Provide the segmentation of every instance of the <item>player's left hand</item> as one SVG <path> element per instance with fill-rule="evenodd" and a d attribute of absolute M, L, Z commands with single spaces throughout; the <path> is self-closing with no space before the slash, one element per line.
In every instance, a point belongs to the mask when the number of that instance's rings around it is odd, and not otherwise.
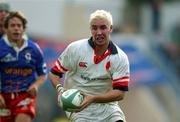
<path fill-rule="evenodd" d="M 87 95 L 83 93 L 81 93 L 84 97 L 84 99 L 82 103 L 81 104 L 79 111 L 82 111 L 84 109 L 94 101 L 94 97 L 90 95 Z"/>
<path fill-rule="evenodd" d="M 5 101 L 3 96 L 0 94 L 0 109 L 6 107 Z"/>
<path fill-rule="evenodd" d="M 36 84 L 32 84 L 28 89 L 27 91 L 30 95 L 35 96 L 37 95 L 38 89 L 37 85 Z"/>

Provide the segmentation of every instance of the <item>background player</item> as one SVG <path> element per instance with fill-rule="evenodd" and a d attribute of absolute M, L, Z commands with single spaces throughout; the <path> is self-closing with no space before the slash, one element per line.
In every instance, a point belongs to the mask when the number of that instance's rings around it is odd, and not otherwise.
<path fill-rule="evenodd" d="M 88 39 L 84 39 L 71 43 L 60 56 L 55 63 L 50 72 L 49 75 L 53 85 L 57 90 L 59 95 L 61 95 L 64 88 L 67 89 L 73 88 L 81 90 L 85 98 L 78 113 L 72 113 L 66 112 L 67 116 L 71 121 L 76 122 L 93 122 L 91 121 L 100 122 L 125 122 L 125 117 L 123 113 L 118 104 L 118 101 L 123 99 L 126 91 L 128 90 L 129 74 L 129 62 L 127 57 L 125 53 L 115 44 L 110 40 L 110 34 L 112 33 L 112 29 L 113 24 L 112 20 L 112 16 L 109 12 L 102 10 L 98 10 L 90 15 L 90 28 L 92 37 Z M 66 71 L 64 84 L 63 88 L 59 79 Z"/>
<path fill-rule="evenodd" d="M 5 32 L 6 34 L 1 38 L 0 43 L 0 73 L 1 77 L 0 98 L 0 122 L 30 122 L 35 115 L 35 98 L 37 94 L 39 86 L 46 80 L 46 65 L 44 61 L 42 53 L 38 45 L 30 39 L 24 34 L 26 27 L 27 21 L 23 14 L 19 12 L 13 11 L 5 18 L 4 24 Z"/>
<path fill-rule="evenodd" d="M 3 21 L 4 19 L 8 14 L 10 10 L 10 5 L 8 3 L 1 1 L 0 2 L 0 39 L 4 33 L 3 26 Z"/>

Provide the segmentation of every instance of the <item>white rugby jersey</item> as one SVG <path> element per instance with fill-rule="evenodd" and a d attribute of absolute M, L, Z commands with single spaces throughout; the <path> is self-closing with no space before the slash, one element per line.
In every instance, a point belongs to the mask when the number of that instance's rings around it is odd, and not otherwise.
<path fill-rule="evenodd" d="M 93 95 L 105 93 L 109 91 L 111 89 L 118 89 L 124 91 L 128 91 L 128 85 L 130 73 L 129 70 L 129 62 L 127 56 L 118 46 L 114 44 L 110 41 L 108 49 L 102 57 L 98 59 L 96 55 L 97 53 L 94 49 L 94 44 L 92 38 L 88 39 L 84 39 L 71 43 L 62 53 L 55 63 L 51 70 L 52 73 L 57 75 L 62 76 L 62 74 L 65 74 L 64 85 L 64 87 L 68 89 L 71 88 L 75 88 L 81 90 L 86 93 L 89 94 Z"/>

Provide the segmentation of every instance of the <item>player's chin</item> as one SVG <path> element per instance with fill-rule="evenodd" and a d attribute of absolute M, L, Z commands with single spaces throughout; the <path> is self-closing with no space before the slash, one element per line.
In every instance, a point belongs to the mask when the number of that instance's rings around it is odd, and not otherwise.
<path fill-rule="evenodd" d="M 106 42 L 105 40 L 96 40 L 95 43 L 97 46 L 102 46 L 107 43 Z"/>

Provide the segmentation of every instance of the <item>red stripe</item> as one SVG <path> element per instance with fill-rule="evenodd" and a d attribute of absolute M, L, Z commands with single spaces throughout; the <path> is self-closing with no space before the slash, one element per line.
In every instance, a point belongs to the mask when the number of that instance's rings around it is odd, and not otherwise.
<path fill-rule="evenodd" d="M 109 71 L 110 67 L 110 61 L 108 61 L 106 65 L 106 70 Z"/>
<path fill-rule="evenodd" d="M 117 82 L 113 83 L 113 89 L 114 87 L 123 86 L 128 86 L 129 84 L 129 82 L 127 81 L 123 82 Z"/>
<path fill-rule="evenodd" d="M 129 79 L 129 76 L 125 76 L 117 79 L 112 80 L 114 81 L 118 81 L 126 79 Z"/>
<path fill-rule="evenodd" d="M 68 71 L 68 69 L 67 69 L 61 65 L 61 63 L 58 59 L 57 62 L 61 68 L 65 71 Z"/>
<path fill-rule="evenodd" d="M 56 67 L 58 66 L 54 66 L 52 69 L 57 72 L 60 73 L 62 73 L 62 71 L 61 71 Z"/>

